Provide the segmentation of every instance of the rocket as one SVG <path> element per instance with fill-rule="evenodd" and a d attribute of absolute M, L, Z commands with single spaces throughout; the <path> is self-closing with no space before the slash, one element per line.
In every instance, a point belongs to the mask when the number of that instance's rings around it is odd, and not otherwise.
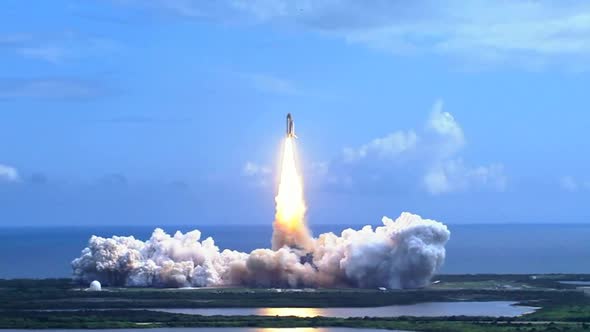
<path fill-rule="evenodd" d="M 295 131 L 294 122 L 292 117 L 290 113 L 287 114 L 286 123 L 286 136 L 288 137 L 292 137 L 297 138 L 296 134 L 295 136 Z"/>

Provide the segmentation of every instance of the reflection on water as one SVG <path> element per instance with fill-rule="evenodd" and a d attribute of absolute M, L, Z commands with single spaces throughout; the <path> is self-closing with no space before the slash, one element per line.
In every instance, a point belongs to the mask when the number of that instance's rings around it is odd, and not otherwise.
<path fill-rule="evenodd" d="M 291 316 L 306 317 L 310 317 L 321 316 L 324 311 L 320 308 L 259 308 L 255 314 L 265 316 Z"/>
<path fill-rule="evenodd" d="M 320 328 L 258 328 L 254 330 L 257 332 L 328 332 L 324 329 Z"/>
<path fill-rule="evenodd" d="M 256 328 L 245 330 L 247 329 L 240 329 L 235 332 L 383 332 L 383 330 L 371 329 L 342 328 L 332 328 L 328 327 L 320 328 L 311 328 Z M 394 332 L 402 332 L 404 331 L 399 331 L 395 330 Z M 226 331 L 228 332 L 234 332 L 233 331 Z M 216 332 L 216 330 L 211 332 Z"/>
<path fill-rule="evenodd" d="M 287 316 L 310 317 L 318 316 L 343 318 L 354 317 L 384 317 L 417 316 L 435 317 L 440 316 L 472 316 L 513 317 L 536 311 L 536 307 L 514 306 L 515 302 L 503 301 L 491 301 L 489 302 L 428 302 L 409 305 L 397 305 L 377 307 L 333 308 L 195 308 L 181 308 L 149 309 L 164 312 L 210 316 L 215 315 L 232 315 Z"/>

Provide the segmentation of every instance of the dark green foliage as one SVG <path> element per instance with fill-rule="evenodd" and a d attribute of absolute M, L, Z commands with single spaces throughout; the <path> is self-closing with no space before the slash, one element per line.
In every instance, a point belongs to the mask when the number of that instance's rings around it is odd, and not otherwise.
<path fill-rule="evenodd" d="M 0 312 L 0 328 L 25 328 L 29 329 L 70 328 L 82 329 L 91 328 L 136 328 L 159 327 L 333 327 L 379 328 L 386 329 L 418 330 L 427 332 L 450 331 L 466 332 L 485 331 L 581 331 L 588 328 L 586 324 L 561 322 L 557 323 L 549 323 L 545 322 L 536 324 L 493 319 L 486 317 L 456 317 L 422 318 L 407 317 L 393 318 L 331 318 L 317 317 L 311 318 L 244 316 L 205 316 L 174 314 L 141 310 L 111 310 L 107 311 L 47 312 Z"/>
<path fill-rule="evenodd" d="M 590 280 L 590 275 L 511 275 L 443 275 L 436 278 L 442 282 L 435 287 L 422 289 L 381 291 L 372 289 L 322 289 L 300 292 L 279 292 L 267 289 L 228 288 L 187 290 L 140 288 L 111 288 L 101 292 L 90 292 L 66 279 L 31 280 L 27 279 L 0 280 L 0 328 L 112 328 L 181 327 L 355 327 L 428 331 L 460 331 L 464 332 L 487 331 L 590 331 L 590 296 L 570 285 L 560 284 L 558 280 Z M 468 317 L 464 316 L 442 317 L 352 318 L 348 319 L 319 317 L 310 318 L 245 316 L 202 316 L 175 314 L 145 310 L 110 310 L 98 311 L 89 309 L 167 308 L 239 307 L 327 307 L 376 306 L 437 301 L 488 301 L 507 300 L 543 308 L 534 313 L 516 318 Z M 494 288 L 489 286 L 503 283 L 522 286 L 509 288 Z M 30 311 L 44 309 L 83 309 L 74 311 Z M 465 289 L 462 283 L 470 284 Z"/>

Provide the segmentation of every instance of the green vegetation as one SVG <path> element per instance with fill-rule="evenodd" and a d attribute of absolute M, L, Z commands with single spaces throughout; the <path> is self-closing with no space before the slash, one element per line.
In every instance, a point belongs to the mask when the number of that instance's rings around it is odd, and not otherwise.
<path fill-rule="evenodd" d="M 590 322 L 590 305 L 586 302 L 579 302 L 574 304 L 556 304 L 548 303 L 539 310 L 537 312 L 527 315 L 527 319 L 534 320 L 564 321 L 571 321 Z"/>
<path fill-rule="evenodd" d="M 417 330 L 426 332 L 431 331 L 455 331 L 460 332 L 483 331 L 590 331 L 590 324 L 578 322 L 539 322 L 521 321 L 510 319 L 497 319 L 486 317 L 453 317 L 419 318 L 406 317 L 392 318 L 337 318 L 317 317 L 311 318 L 244 316 L 205 316 L 174 314 L 141 310 L 111 310 L 107 311 L 46 312 L 29 312 L 25 315 L 21 312 L 0 312 L 0 328 L 25 328 L 30 329 L 59 328 L 76 328 L 80 329 L 95 328 L 142 328 L 165 327 L 270 327 L 274 328 L 283 327 L 342 327 Z"/>
<path fill-rule="evenodd" d="M 140 288 L 107 288 L 101 292 L 88 292 L 68 279 L 23 280 L 0 280 L 0 328 L 123 328 L 170 327 L 322 327 L 357 327 L 429 331 L 590 331 L 590 295 L 574 285 L 562 284 L 561 280 L 590 281 L 590 275 L 442 275 L 436 277 L 437 283 L 428 288 L 413 290 L 340 289 L 325 289 L 278 292 L 274 289 L 210 288 L 185 290 Z M 349 307 L 376 306 L 437 301 L 475 301 L 505 300 L 542 308 L 536 312 L 516 318 L 464 317 L 445 317 L 351 318 L 347 319 L 322 317 L 309 318 L 248 316 L 204 316 L 177 314 L 145 310 L 123 310 L 133 308 L 273 307 Z M 91 309 L 122 309 L 100 311 Z M 67 311 L 63 309 L 80 309 L 75 311 Z M 37 311 L 49 309 L 59 311 Z"/>
<path fill-rule="evenodd" d="M 537 275 L 519 274 L 505 274 L 501 275 L 493 274 L 474 274 L 472 275 L 443 275 L 435 277 L 434 280 L 440 280 L 440 284 L 432 285 L 436 288 L 440 287 L 459 288 L 470 288 L 474 286 L 481 288 L 501 288 L 523 288 L 528 289 L 532 288 L 545 289 L 576 289 L 576 285 L 560 283 L 560 281 L 590 281 L 590 275 L 586 274 L 541 274 Z"/>
<path fill-rule="evenodd" d="M 101 292 L 89 292 L 67 279 L 29 280 L 0 280 L 0 309 L 39 310 L 76 309 L 155 308 L 254 307 L 351 307 L 378 306 L 436 301 L 487 301 L 504 300 L 517 301 L 538 306 L 539 302 L 577 304 L 588 299 L 576 286 L 563 284 L 552 278 L 533 277 L 526 275 L 452 275 L 435 278 L 441 282 L 425 289 L 380 291 L 376 289 L 322 289 L 293 292 L 289 291 L 278 292 L 273 289 L 219 288 L 189 289 L 191 290 L 142 288 L 108 288 Z M 589 275 L 563 275 L 566 280 L 590 279 Z"/>

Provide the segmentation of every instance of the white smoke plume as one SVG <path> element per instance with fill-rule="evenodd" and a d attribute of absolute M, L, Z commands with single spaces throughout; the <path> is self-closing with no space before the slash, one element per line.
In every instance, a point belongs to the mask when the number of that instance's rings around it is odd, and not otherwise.
<path fill-rule="evenodd" d="M 345 229 L 339 237 L 333 233 L 325 233 L 312 240 L 311 250 L 285 246 L 276 250 L 266 249 L 257 249 L 249 253 L 227 250 L 220 251 L 211 237 L 201 240 L 201 232 L 197 230 L 183 234 L 179 231 L 171 237 L 158 227 L 148 241 L 140 241 L 131 236 L 106 238 L 94 236 L 90 238 L 88 246 L 72 263 L 74 279 L 86 283 L 96 279 L 105 285 L 171 287 L 237 286 L 270 287 L 364 287 L 413 288 L 427 285 L 431 277 L 443 263 L 445 256 L 445 245 L 451 235 L 445 224 L 405 212 L 395 220 L 383 217 L 383 225 L 374 229 L 368 225 L 359 230 Z"/>

